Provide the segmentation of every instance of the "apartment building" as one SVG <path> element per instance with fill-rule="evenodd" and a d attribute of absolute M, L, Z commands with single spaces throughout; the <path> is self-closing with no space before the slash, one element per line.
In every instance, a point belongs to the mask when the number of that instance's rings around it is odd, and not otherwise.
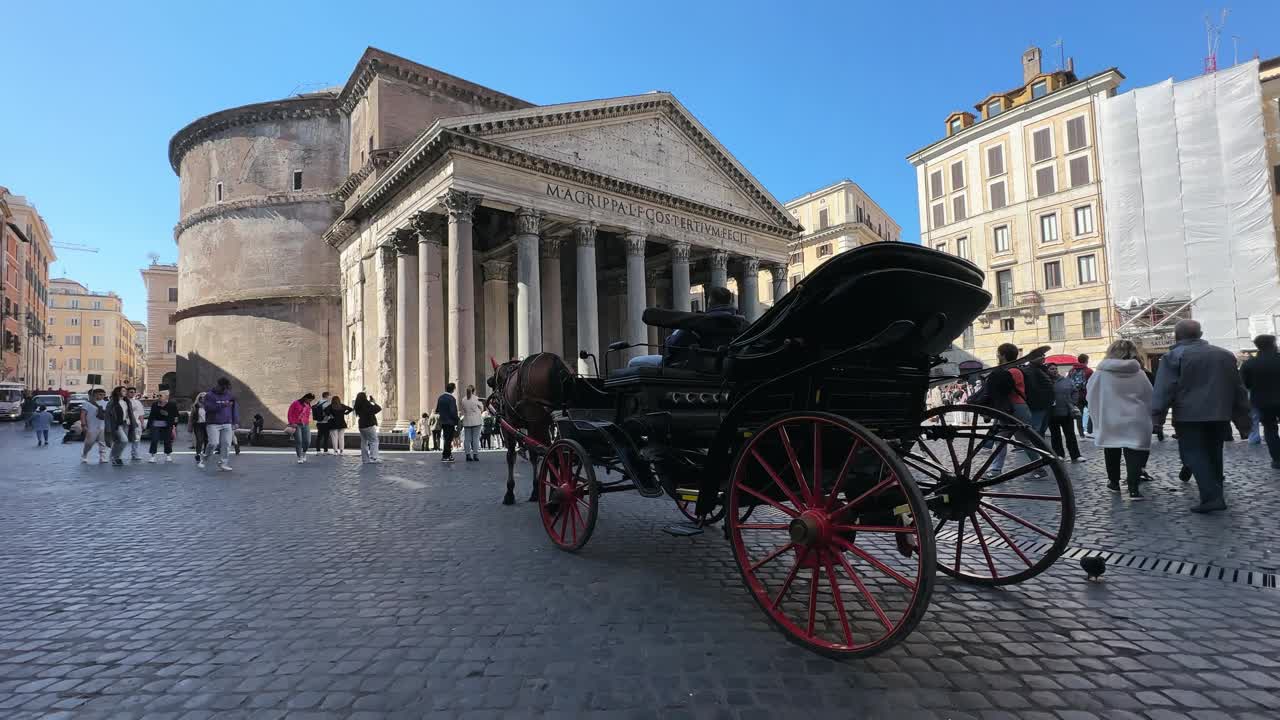
<path fill-rule="evenodd" d="M 173 319 L 178 303 L 178 269 L 176 264 L 153 263 L 141 271 L 147 294 L 147 326 L 145 352 L 146 379 L 144 393 L 151 395 L 159 391 L 161 384 L 172 391 L 176 385 L 176 326 Z"/>
<path fill-rule="evenodd" d="M 785 203 L 785 207 L 805 229 L 804 233 L 789 245 L 789 256 L 787 264 L 788 288 L 794 286 L 800 279 L 836 254 L 872 242 L 901 240 L 901 228 L 860 186 L 847 178 L 835 184 L 810 192 Z"/>
<path fill-rule="evenodd" d="M 1101 355 L 1113 337 L 1116 321 L 1108 283 L 1103 210 L 1097 148 L 1097 100 L 1113 95 L 1125 77 L 1114 67 L 1079 80 L 1069 60 L 1065 68 L 1044 72 L 1040 49 L 1032 47 L 1022 55 L 1022 84 L 982 99 L 973 107 L 976 112 L 958 111 L 946 117 L 944 137 L 908 157 L 916 171 L 922 244 L 972 260 L 984 271 L 993 303 L 962 337 L 960 344 L 985 362 L 993 361 L 999 344 L 1010 341 L 1025 349 L 1048 344 L 1054 353 Z"/>
<path fill-rule="evenodd" d="M 27 383 L 29 387 L 37 387 L 43 378 L 41 369 L 45 363 L 45 344 L 48 291 L 48 267 L 56 258 L 49 228 L 33 204 L 25 197 L 11 194 L 6 188 L 0 186 L 0 287 L 3 300 L 0 320 L 0 379 Z"/>
<path fill-rule="evenodd" d="M 50 281 L 50 300 L 47 341 L 46 387 L 81 392 L 92 386 L 111 388 L 118 385 L 138 385 L 142 375 L 142 360 L 137 351 L 135 326 L 123 314 L 121 299 L 115 293 L 90 291 L 85 285 L 66 277 Z M 98 381 L 90 383 L 90 376 L 101 376 Z"/>

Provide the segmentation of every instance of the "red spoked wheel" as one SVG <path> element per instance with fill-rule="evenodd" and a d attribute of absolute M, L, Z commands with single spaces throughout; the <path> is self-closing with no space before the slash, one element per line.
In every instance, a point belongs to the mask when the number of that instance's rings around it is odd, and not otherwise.
<path fill-rule="evenodd" d="M 1073 532 L 1075 509 L 1072 487 L 1066 469 L 1039 434 L 1013 416 L 981 406 L 959 405 L 938 407 L 925 413 L 917 440 L 902 452 L 903 459 L 912 469 L 934 517 L 938 568 L 947 574 L 976 584 L 1003 585 L 1018 583 L 1039 574 L 1052 565 L 1066 549 Z"/>
<path fill-rule="evenodd" d="M 783 415 L 752 436 L 737 457 L 727 497 L 729 537 L 746 586 L 771 621 L 795 643 L 831 657 L 869 656 L 897 643 L 915 628 L 927 608 L 934 584 L 933 539 L 928 509 L 905 464 L 881 439 L 860 425 L 838 416 L 814 412 Z"/>
<path fill-rule="evenodd" d="M 599 504 L 599 489 L 595 476 L 593 465 L 584 448 L 574 440 L 560 438 L 551 445 L 539 466 L 537 477 L 537 500 L 544 527 L 552 542 L 562 550 L 573 552 L 583 547 L 590 538 L 596 523 Z"/>

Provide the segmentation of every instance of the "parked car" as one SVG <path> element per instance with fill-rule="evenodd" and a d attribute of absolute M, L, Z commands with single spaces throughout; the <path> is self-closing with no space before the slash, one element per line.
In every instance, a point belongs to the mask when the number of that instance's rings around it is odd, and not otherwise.
<path fill-rule="evenodd" d="M 89 397 L 87 393 L 74 393 L 69 396 L 63 415 L 63 422 L 67 422 L 68 418 L 72 421 L 79 416 L 79 408 L 81 404 L 89 401 Z"/>
<path fill-rule="evenodd" d="M 24 386 L 20 383 L 0 382 L 0 419 L 13 420 L 20 419 L 22 414 L 21 406 L 23 399 Z"/>
<path fill-rule="evenodd" d="M 57 394 L 41 394 L 34 397 L 36 404 L 42 406 L 52 414 L 52 419 L 56 422 L 61 422 L 64 414 L 65 404 L 63 397 Z"/>

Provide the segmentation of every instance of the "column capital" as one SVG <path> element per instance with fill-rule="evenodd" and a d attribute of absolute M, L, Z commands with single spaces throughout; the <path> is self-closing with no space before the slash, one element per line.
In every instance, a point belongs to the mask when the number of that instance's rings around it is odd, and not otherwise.
<path fill-rule="evenodd" d="M 785 277 L 787 270 L 787 266 L 785 263 L 771 262 L 766 262 L 761 264 L 762 268 L 768 271 L 775 277 Z"/>
<path fill-rule="evenodd" d="M 666 274 L 663 270 L 657 269 L 647 269 L 645 275 L 647 287 L 655 287 L 666 280 Z"/>
<path fill-rule="evenodd" d="M 540 254 L 542 259 L 560 259 L 562 240 L 558 237 L 544 237 L 540 246 Z"/>
<path fill-rule="evenodd" d="M 744 272 L 756 274 L 760 269 L 761 265 L 761 261 L 759 258 L 749 257 L 742 258 Z"/>
<path fill-rule="evenodd" d="M 504 260 L 490 260 L 484 262 L 482 265 L 483 278 L 485 282 L 492 281 L 510 282 L 512 263 Z"/>
<path fill-rule="evenodd" d="M 390 241 L 395 251 L 398 256 L 412 255 L 416 255 L 417 251 L 417 235 L 416 231 L 408 227 L 403 228 L 399 228 L 392 232 L 390 236 Z"/>
<path fill-rule="evenodd" d="M 574 234 L 576 246 L 584 247 L 594 247 L 597 233 L 597 223 L 594 221 L 579 221 L 574 224 Z"/>
<path fill-rule="evenodd" d="M 475 193 L 471 193 L 455 189 L 451 189 L 436 197 L 444 206 L 448 212 L 449 222 L 454 223 L 461 221 L 471 222 L 475 209 L 482 203 L 483 196 Z"/>
<path fill-rule="evenodd" d="M 643 257 L 645 253 L 647 241 L 646 235 L 642 233 L 633 231 L 626 231 L 624 234 L 624 240 L 626 247 L 626 254 L 629 256 L 638 256 Z"/>
<path fill-rule="evenodd" d="M 669 249 L 673 262 L 689 263 L 691 245 L 687 242 L 681 241 L 672 241 L 669 245 Z"/>
<path fill-rule="evenodd" d="M 539 235 L 541 230 L 542 213 L 537 210 L 523 207 L 516 210 L 514 216 L 515 220 L 516 234 L 529 235 Z"/>
<path fill-rule="evenodd" d="M 726 251 L 716 250 L 710 256 L 710 265 L 713 270 L 723 272 L 727 271 L 729 255 Z"/>
<path fill-rule="evenodd" d="M 413 215 L 410 222 L 417 234 L 419 244 L 429 244 L 442 245 L 445 232 L 445 218 L 438 214 L 426 211 L 421 211 Z"/>

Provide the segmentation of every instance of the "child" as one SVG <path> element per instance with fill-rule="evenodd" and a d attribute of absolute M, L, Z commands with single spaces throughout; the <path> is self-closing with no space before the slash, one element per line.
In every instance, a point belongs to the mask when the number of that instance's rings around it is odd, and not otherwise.
<path fill-rule="evenodd" d="M 264 418 L 259 414 L 255 414 L 253 418 L 252 429 L 250 434 L 249 443 L 252 445 L 257 445 L 260 440 L 263 431 L 264 423 Z"/>
<path fill-rule="evenodd" d="M 48 446 L 48 441 L 49 431 L 52 419 L 52 415 L 42 405 L 37 405 L 30 421 L 37 438 L 37 447 Z"/>
<path fill-rule="evenodd" d="M 408 428 L 409 446 L 409 451 L 413 452 L 417 434 L 416 421 L 411 421 Z"/>

